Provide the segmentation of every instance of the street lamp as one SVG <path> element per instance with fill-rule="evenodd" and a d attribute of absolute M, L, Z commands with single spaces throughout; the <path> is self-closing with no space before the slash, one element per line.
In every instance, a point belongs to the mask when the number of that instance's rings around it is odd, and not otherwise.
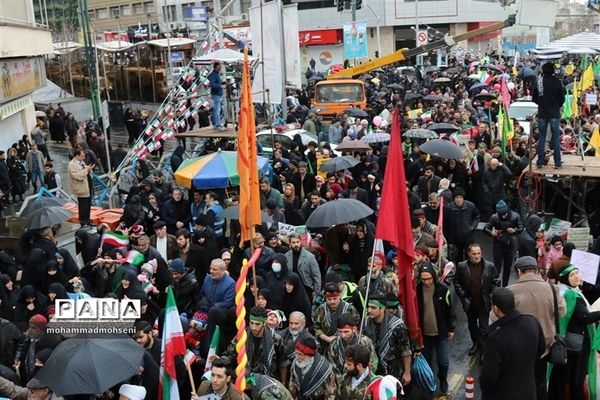
<path fill-rule="evenodd" d="M 365 1 L 366 6 L 376 19 L 377 24 L 376 25 L 377 46 L 378 52 L 378 57 L 381 57 L 382 53 L 381 53 L 380 32 L 380 27 L 381 19 L 374 11 L 370 3 Z"/>

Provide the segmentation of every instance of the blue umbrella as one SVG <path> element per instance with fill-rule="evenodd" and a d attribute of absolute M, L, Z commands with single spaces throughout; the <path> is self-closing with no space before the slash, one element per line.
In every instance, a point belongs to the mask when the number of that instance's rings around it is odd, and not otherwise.
<path fill-rule="evenodd" d="M 484 83 L 476 83 L 470 87 L 469 89 L 470 93 L 472 91 L 482 90 L 481 89 L 489 87 L 488 86 L 488 85 Z"/>
<path fill-rule="evenodd" d="M 413 382 L 419 387 L 434 392 L 437 388 L 435 376 L 431 368 L 427 362 L 422 354 L 418 354 L 415 358 L 413 362 L 412 369 L 411 373 Z"/>

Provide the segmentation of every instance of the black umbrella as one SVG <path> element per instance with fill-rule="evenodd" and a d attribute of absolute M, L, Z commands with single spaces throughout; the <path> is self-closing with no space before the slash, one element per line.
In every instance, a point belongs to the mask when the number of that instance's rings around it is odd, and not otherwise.
<path fill-rule="evenodd" d="M 360 77 L 359 78 L 359 79 L 365 81 L 363 80 L 368 80 L 373 79 L 373 76 L 369 74 L 365 74 Z"/>
<path fill-rule="evenodd" d="M 333 172 L 346 169 L 351 168 L 357 165 L 360 161 L 351 156 L 343 156 L 339 157 L 335 157 L 323 163 L 320 167 L 319 171 L 324 172 Z"/>
<path fill-rule="evenodd" d="M 341 144 L 340 144 L 334 149 L 339 152 L 360 152 L 369 150 L 372 148 L 368 144 L 361 140 L 343 140 Z"/>
<path fill-rule="evenodd" d="M 450 74 L 454 74 L 458 72 L 458 68 L 454 67 L 453 67 L 446 69 L 446 73 Z"/>
<path fill-rule="evenodd" d="M 118 337 L 113 336 L 105 338 L 93 337 L 77 337 L 69 339 L 59 344 L 36 376 L 42 382 L 59 395 L 93 394 L 102 393 L 119 383 L 138 373 L 145 350 L 132 339 L 124 336 Z"/>
<path fill-rule="evenodd" d="M 411 129 L 406 131 L 403 135 L 404 137 L 411 138 L 431 139 L 435 139 L 439 138 L 439 135 L 434 131 L 427 129 L 418 128 L 414 129 Z"/>
<path fill-rule="evenodd" d="M 380 68 L 376 68 L 376 69 L 371 70 L 371 72 L 378 73 L 385 73 L 385 71 L 384 70 Z"/>
<path fill-rule="evenodd" d="M 428 66 L 430 67 L 426 67 L 424 70 L 425 73 L 429 73 L 439 71 L 439 68 L 435 66 Z"/>
<path fill-rule="evenodd" d="M 19 217 L 26 217 L 32 214 L 33 212 L 38 210 L 43 207 L 54 206 L 61 207 L 68 203 L 67 199 L 56 197 L 43 196 L 36 199 L 29 201 L 25 208 L 20 212 Z"/>
<path fill-rule="evenodd" d="M 401 74 L 404 75 L 415 75 L 415 69 L 412 67 L 405 67 L 405 68 L 401 70 Z"/>
<path fill-rule="evenodd" d="M 351 107 L 344 110 L 344 113 L 351 117 L 366 118 L 368 117 L 368 115 L 364 110 L 357 108 L 355 108 Z"/>
<path fill-rule="evenodd" d="M 496 96 L 492 94 L 488 93 L 481 93 L 476 95 L 475 94 L 474 99 L 475 99 L 483 101 L 488 101 L 495 100 L 496 98 Z"/>
<path fill-rule="evenodd" d="M 447 140 L 439 139 L 433 139 L 419 146 L 419 150 L 431 155 L 445 159 L 453 159 L 458 160 L 464 157 L 463 153 L 459 146 Z"/>
<path fill-rule="evenodd" d="M 431 95 L 431 94 L 424 97 L 423 100 L 428 101 L 443 101 L 444 99 L 444 97 L 440 95 Z"/>
<path fill-rule="evenodd" d="M 488 87 L 488 85 L 484 83 L 474 83 L 469 89 L 469 91 L 473 91 L 480 90 L 484 88 Z"/>
<path fill-rule="evenodd" d="M 407 93 L 405 96 L 405 100 L 409 100 L 420 99 L 424 97 L 420 94 L 416 93 Z"/>
<path fill-rule="evenodd" d="M 440 77 L 433 80 L 434 83 L 446 83 L 451 82 L 451 79 L 447 77 Z"/>
<path fill-rule="evenodd" d="M 387 88 L 392 89 L 404 90 L 404 86 L 400 84 L 394 83 L 386 85 Z"/>
<path fill-rule="evenodd" d="M 373 214 L 373 210 L 359 200 L 351 199 L 338 199 L 326 203 L 317 207 L 310 215 L 306 222 L 307 228 L 328 228 L 337 225 L 356 221 L 367 217 Z"/>
<path fill-rule="evenodd" d="M 233 206 L 230 206 L 224 209 L 221 215 L 223 219 L 235 220 L 239 220 L 239 213 L 240 213 L 238 204 Z M 265 211 L 261 211 L 261 218 L 262 222 L 269 223 L 267 222 L 272 222 L 272 218 L 267 215 Z"/>
<path fill-rule="evenodd" d="M 39 209 L 30 214 L 27 218 L 23 226 L 25 229 L 30 230 L 39 229 L 62 223 L 73 216 L 72 215 L 71 211 L 57 206 L 47 206 Z"/>
<path fill-rule="evenodd" d="M 484 64 L 481 66 L 479 67 L 482 68 L 491 69 L 496 71 L 498 72 L 502 72 L 502 70 L 496 66 L 488 63 L 489 64 Z"/>
<path fill-rule="evenodd" d="M 309 82 L 316 82 L 321 81 L 325 79 L 323 76 L 316 74 L 318 75 L 314 75 L 309 78 L 308 79 Z"/>
<path fill-rule="evenodd" d="M 459 128 L 453 124 L 447 123 L 433 123 L 426 128 L 433 131 L 434 131 L 438 133 L 451 133 L 459 130 Z"/>

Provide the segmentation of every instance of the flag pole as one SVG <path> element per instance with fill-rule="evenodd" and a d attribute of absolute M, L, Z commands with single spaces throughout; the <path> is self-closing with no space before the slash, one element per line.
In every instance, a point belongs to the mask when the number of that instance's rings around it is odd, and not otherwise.
<path fill-rule="evenodd" d="M 186 362 L 186 367 L 190 381 L 193 395 L 197 395 L 196 388 L 194 381 L 194 379 L 191 368 L 190 364 Z"/>
<path fill-rule="evenodd" d="M 361 316 L 361 320 L 359 332 L 359 338 L 362 333 L 366 319 L 367 313 L 367 307 L 369 294 L 370 284 L 372 274 L 372 270 L 376 247 L 375 242 L 380 239 L 375 239 L 374 241 L 372 254 L 368 272 L 367 275 L 367 282 L 365 295 L 362 314 Z"/>
<path fill-rule="evenodd" d="M 251 267 L 252 269 L 252 277 L 254 285 L 257 288 L 254 292 L 255 304 L 257 304 L 258 300 L 258 290 L 256 270 L 256 263 L 253 263 Z M 254 225 L 252 225 L 250 229 L 251 231 L 251 238 L 250 245 L 251 253 L 249 254 L 254 254 L 255 249 L 254 238 L 256 234 L 256 229 Z"/>

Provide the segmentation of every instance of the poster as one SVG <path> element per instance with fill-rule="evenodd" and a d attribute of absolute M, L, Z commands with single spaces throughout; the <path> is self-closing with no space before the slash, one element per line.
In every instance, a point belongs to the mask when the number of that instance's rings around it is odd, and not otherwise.
<path fill-rule="evenodd" d="M 568 231 L 568 241 L 573 243 L 575 245 L 576 249 L 586 251 L 588 250 L 590 238 L 590 227 L 580 227 L 578 228 L 570 228 Z"/>
<path fill-rule="evenodd" d="M 0 62 L 1 80 L 0 103 L 22 96 L 42 87 L 46 85 L 46 75 L 44 61 L 40 56 L 35 58 L 27 58 L 5 59 Z"/>
<path fill-rule="evenodd" d="M 595 254 L 575 249 L 572 253 L 571 257 L 570 262 L 578 268 L 583 280 L 594 285 L 596 284 L 598 272 L 598 269 L 600 265 L 600 256 Z"/>
<path fill-rule="evenodd" d="M 563 239 L 567 237 L 568 232 L 571 226 L 571 222 L 561 220 L 557 218 L 553 218 L 548 229 L 546 236 L 549 240 L 554 236 L 559 236 L 563 238 Z"/>
<path fill-rule="evenodd" d="M 343 28 L 344 58 L 349 60 L 359 58 L 364 58 L 368 57 L 368 51 L 366 31 L 367 27 L 366 22 L 357 22 L 344 23 Z"/>
<path fill-rule="evenodd" d="M 305 225 L 299 226 L 295 226 L 278 222 L 278 228 L 280 239 L 286 243 L 289 243 L 289 235 L 296 233 L 296 234 L 300 235 L 301 239 L 301 243 L 302 247 L 308 247 L 311 240 L 311 237 Z"/>

